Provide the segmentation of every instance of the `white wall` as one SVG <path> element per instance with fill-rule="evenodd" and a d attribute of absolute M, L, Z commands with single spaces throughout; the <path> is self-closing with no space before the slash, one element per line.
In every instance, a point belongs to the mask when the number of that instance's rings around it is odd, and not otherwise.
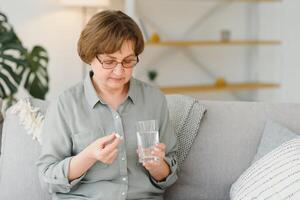
<path fill-rule="evenodd" d="M 299 21 L 300 15 L 300 0 L 288 0 L 284 2 L 284 36 L 283 34 L 284 42 L 284 46 L 283 50 L 284 60 L 283 62 L 284 68 L 282 72 L 283 76 L 282 77 L 282 92 L 279 100 L 285 101 L 300 102 L 300 88 L 299 90 L 300 82 L 300 36 L 299 38 L 300 32 L 300 25 Z"/>
<path fill-rule="evenodd" d="M 139 0 L 137 3 L 137 14 L 142 20 L 148 36 L 156 31 L 160 36 L 161 40 L 220 40 L 220 32 L 225 29 L 230 30 L 232 39 L 244 39 L 281 40 L 282 6 L 280 3 L 245 3 L 241 2 L 225 3 L 221 1 L 179 1 Z M 223 77 L 229 82 L 257 81 L 272 82 L 281 82 L 282 46 L 249 46 L 245 45 L 239 46 L 224 46 L 212 46 L 178 47 L 167 47 L 147 46 L 147 48 L 142 56 L 142 62 L 136 73 L 136 75 L 147 81 L 147 69 L 156 69 L 159 75 L 156 82 L 162 86 L 179 85 L 214 84 L 216 77 Z M 263 90 L 257 93 L 253 92 L 248 93 L 242 92 L 232 94 L 230 93 L 212 93 L 192 95 L 199 98 L 212 99 L 235 99 L 257 100 L 272 99 L 278 95 L 279 90 L 271 90 L 271 92 Z M 187 49 L 195 58 L 195 60 L 205 66 L 211 72 L 208 75 L 181 52 Z M 186 34 L 186 31 L 200 18 L 206 16 L 209 10 L 217 8 L 214 13 L 195 28 Z"/>
<path fill-rule="evenodd" d="M 1 0 L 0 8 L 8 17 L 26 47 L 31 47 L 38 44 L 43 46 L 49 51 L 50 61 L 49 65 L 50 91 L 46 98 L 52 99 L 65 89 L 81 80 L 82 76 L 82 64 L 76 52 L 76 44 L 82 25 L 82 16 L 79 9 L 67 8 L 60 4 L 59 0 L 46 0 L 42 1 L 32 0 L 21 1 L 15 0 Z M 297 20 L 300 16 L 300 0 L 286 0 L 281 4 L 282 16 L 273 14 L 268 8 L 260 8 L 265 14 L 261 18 L 259 26 L 259 33 L 262 38 L 281 37 L 283 41 L 283 47 L 271 49 L 259 48 L 259 59 L 257 67 L 261 70 L 253 76 L 261 80 L 278 80 L 281 84 L 281 89 L 274 91 L 257 91 L 257 99 L 271 101 L 285 101 L 300 102 L 300 93 L 298 87 L 300 83 L 298 77 L 300 73 L 300 62 L 298 54 L 300 47 L 300 25 L 297 24 Z M 187 84 L 213 82 L 211 78 L 204 76 L 196 66 L 191 65 L 187 59 L 178 52 L 170 53 L 171 59 L 164 59 L 156 65 L 151 61 L 159 58 L 164 49 L 147 48 L 142 57 L 142 61 L 136 74 L 141 77 L 148 66 L 160 68 L 161 71 L 157 80 L 159 84 L 166 85 Z M 231 80 L 239 81 L 248 76 L 245 66 L 245 58 L 238 56 L 234 59 L 230 59 L 238 54 L 244 55 L 249 53 L 247 49 L 232 47 L 226 49 L 226 56 L 224 50 L 212 47 L 208 49 L 198 49 L 193 51 L 214 73 L 222 75 Z M 197 39 L 199 35 L 204 38 L 218 38 L 220 28 L 231 28 L 235 30 L 232 37 L 239 38 L 245 37 L 244 32 L 247 28 L 244 22 L 246 15 L 240 19 L 236 19 L 234 23 L 224 23 L 219 19 L 228 19 L 234 15 L 240 16 L 241 8 L 229 8 L 228 12 L 223 13 L 221 18 L 217 17 L 188 37 Z M 162 38 L 176 39 L 184 32 L 184 28 L 180 23 L 188 26 L 193 21 L 181 21 L 168 14 L 167 10 L 157 7 L 151 10 L 151 2 L 154 6 L 153 0 L 141 5 L 146 7 L 143 12 L 149 12 L 151 18 L 162 23 L 170 21 L 163 29 Z M 189 6 L 187 2 L 181 6 L 181 10 L 177 11 L 177 16 L 189 17 L 194 18 L 193 10 L 198 11 L 202 7 Z M 225 99 L 235 99 L 229 93 L 210 94 L 195 95 L 200 98 L 217 99 L 221 97 Z M 122 8 L 122 0 L 114 0 L 112 8 Z M 282 31 L 278 34 L 278 20 L 282 18 Z M 185 72 L 187 76 L 180 76 Z M 213 55 L 216 59 L 210 59 Z M 242 76 L 236 76 L 238 72 Z"/>
<path fill-rule="evenodd" d="M 77 42 L 82 26 L 83 19 L 81 9 L 79 8 L 69 8 L 61 4 L 60 0 L 44 0 L 40 1 L 36 0 L 26 0 L 22 1 L 16 0 L 0 0 L 0 10 L 6 14 L 10 22 L 13 26 L 19 37 L 23 42 L 24 46 L 30 49 L 35 45 L 42 45 L 48 51 L 50 60 L 48 69 L 50 80 L 50 90 L 47 95 L 47 99 L 53 99 L 64 90 L 80 81 L 82 78 L 82 63 L 77 54 Z M 120 0 L 112 1 L 112 7 L 118 9 L 122 8 L 122 4 Z M 90 9 L 88 14 L 95 11 Z"/>
<path fill-rule="evenodd" d="M 300 15 L 300 0 L 286 0 L 282 2 L 282 17 L 283 21 L 282 26 L 282 39 L 283 43 L 282 48 L 282 67 L 280 71 L 281 87 L 279 91 L 275 95 L 269 91 L 259 92 L 258 100 L 269 101 L 292 102 L 300 103 L 300 93 L 299 89 L 300 81 L 299 77 L 300 71 L 300 61 L 299 57 L 300 53 L 300 25 L 298 22 Z M 265 76 L 268 73 L 272 75 L 272 68 L 267 72 L 265 72 Z"/>

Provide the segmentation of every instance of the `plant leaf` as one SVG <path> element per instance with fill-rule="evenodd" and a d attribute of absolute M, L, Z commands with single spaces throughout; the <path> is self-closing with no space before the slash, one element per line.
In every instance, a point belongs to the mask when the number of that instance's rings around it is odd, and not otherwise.
<path fill-rule="evenodd" d="M 45 96 L 49 89 L 48 87 L 49 79 L 47 70 L 47 66 L 49 58 L 48 58 L 46 50 L 43 47 L 39 46 L 35 46 L 32 50 L 27 56 L 28 68 L 29 72 L 24 74 L 26 74 L 26 80 L 24 86 L 29 92 L 32 96 L 37 98 L 44 99 L 45 99 Z"/>
<path fill-rule="evenodd" d="M 26 49 L 22 45 L 21 41 L 19 40 L 10 24 L 9 24 L 6 16 L 2 13 L 0 13 L 0 85 L 1 83 L 0 92 L 0 97 L 4 99 L 9 98 L 14 99 L 13 95 L 17 92 L 19 85 L 21 81 L 22 74 L 22 70 L 16 70 L 21 67 L 24 68 L 26 67 L 26 62 L 24 58 L 25 52 L 26 54 Z"/>
<path fill-rule="evenodd" d="M 24 88 L 34 97 L 44 99 L 46 94 L 49 90 L 48 85 L 49 79 L 47 69 L 48 59 L 49 61 L 48 55 L 46 51 L 43 47 L 39 46 L 35 46 L 30 53 L 24 46 L 21 41 L 17 36 L 13 28 L 8 22 L 7 18 L 4 14 L 0 12 L 0 97 L 6 99 L 11 103 L 16 99 L 14 96 L 23 80 L 24 80 Z"/>

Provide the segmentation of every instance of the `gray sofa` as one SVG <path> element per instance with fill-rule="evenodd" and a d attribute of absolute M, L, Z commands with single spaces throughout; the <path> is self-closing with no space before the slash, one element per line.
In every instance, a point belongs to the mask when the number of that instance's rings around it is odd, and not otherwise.
<path fill-rule="evenodd" d="M 202 120 L 199 128 L 195 129 L 198 133 L 184 163 L 179 175 L 178 181 L 166 192 L 165 199 L 170 200 L 225 200 L 229 199 L 229 191 L 231 185 L 250 164 L 254 157 L 263 131 L 266 120 L 270 119 L 279 122 L 296 132 L 300 132 L 300 104 L 270 103 L 244 102 L 198 101 L 192 106 L 188 114 L 187 118 L 174 118 L 181 110 L 182 104 L 178 103 L 179 101 L 184 104 L 186 100 L 190 102 L 190 98 L 177 95 L 171 95 L 167 97 L 170 110 L 170 116 L 175 126 L 184 124 L 189 128 L 188 124 L 191 119 L 200 118 L 196 108 L 199 103 L 206 107 L 207 111 Z M 0 199 L 3 200 L 38 200 L 49 199 L 49 195 L 40 186 L 34 163 L 38 156 L 40 147 L 38 143 L 25 133 L 24 129 L 17 123 L 18 117 L 7 112 L 4 122 L 2 144 L 2 152 L 0 158 Z M 46 111 L 47 103 L 39 100 L 32 100 L 32 104 L 41 108 L 42 113 Z M 177 120 L 185 120 L 183 123 Z"/>

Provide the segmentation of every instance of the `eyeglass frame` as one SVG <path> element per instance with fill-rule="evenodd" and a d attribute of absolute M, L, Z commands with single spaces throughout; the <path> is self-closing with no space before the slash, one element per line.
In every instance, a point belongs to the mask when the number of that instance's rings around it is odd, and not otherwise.
<path fill-rule="evenodd" d="M 126 69 L 130 69 L 135 67 L 139 61 L 139 57 L 137 55 L 136 58 L 137 59 L 135 64 L 133 66 L 129 67 L 125 67 L 123 63 L 126 58 L 124 59 L 120 62 L 116 61 L 118 60 L 113 60 L 117 63 L 116 64 L 114 67 L 110 68 L 106 68 L 103 66 L 103 62 L 98 56 L 97 54 L 96 57 L 96 58 L 101 65 L 103 69 L 113 69 L 117 67 L 119 63 L 120 64 L 121 64 L 122 67 Z"/>

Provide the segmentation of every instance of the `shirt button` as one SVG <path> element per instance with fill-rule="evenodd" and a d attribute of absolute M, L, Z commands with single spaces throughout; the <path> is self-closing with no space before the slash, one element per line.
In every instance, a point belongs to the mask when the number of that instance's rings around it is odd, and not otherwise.
<path fill-rule="evenodd" d="M 125 157 L 122 157 L 121 160 L 124 161 L 125 161 Z"/>
<path fill-rule="evenodd" d="M 114 117 L 117 119 L 120 117 L 117 115 Z"/>
<path fill-rule="evenodd" d="M 125 192 L 120 193 L 124 196 L 125 194 Z"/>
<path fill-rule="evenodd" d="M 127 181 L 126 180 L 125 176 L 124 178 L 122 178 L 123 181 Z"/>

